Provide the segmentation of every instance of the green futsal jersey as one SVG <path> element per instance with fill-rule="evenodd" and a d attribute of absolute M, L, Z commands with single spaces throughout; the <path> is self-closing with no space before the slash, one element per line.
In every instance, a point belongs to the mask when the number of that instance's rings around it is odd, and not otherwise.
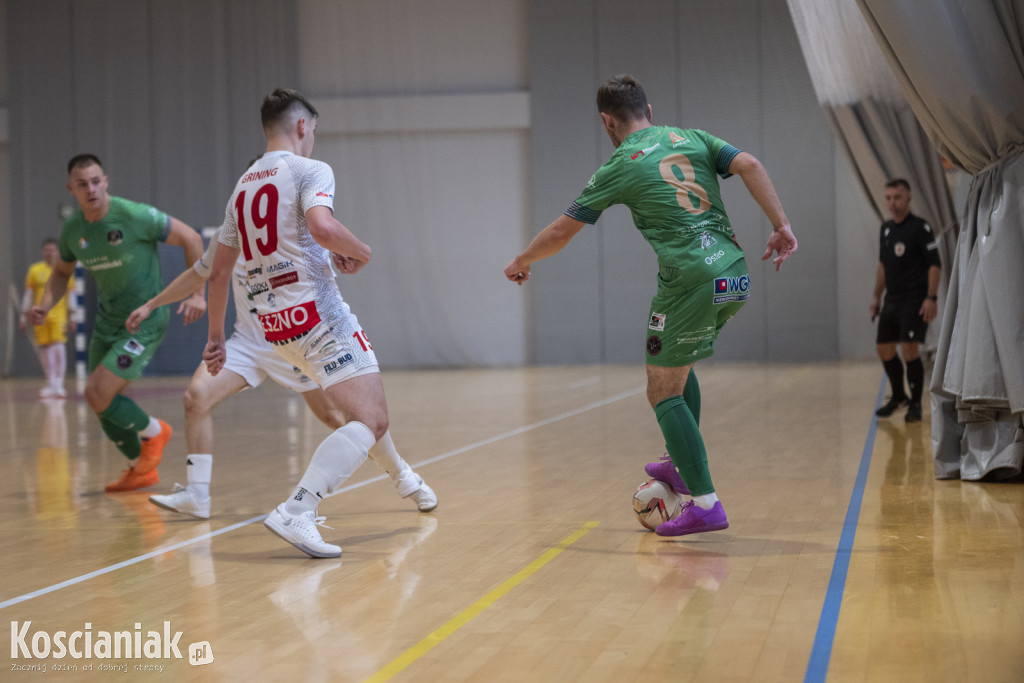
<path fill-rule="evenodd" d="M 696 285 L 712 279 L 743 256 L 725 211 L 716 174 L 726 179 L 730 164 L 740 150 L 701 130 L 653 126 L 635 132 L 625 138 L 608 161 L 594 174 L 581 194 L 565 213 L 569 217 L 590 224 L 595 223 L 604 209 L 617 203 L 627 206 L 637 227 L 656 252 L 661 269 L 670 271 L 680 286 Z"/>
<path fill-rule="evenodd" d="M 64 224 L 60 239 L 60 255 L 65 262 L 80 261 L 92 274 L 96 283 L 99 317 L 105 322 L 122 327 L 131 312 L 161 291 L 162 287 L 157 243 L 166 241 L 170 231 L 170 217 L 156 208 L 117 197 L 111 196 L 109 210 L 103 218 L 93 223 L 86 220 L 81 210 L 76 211 Z"/>

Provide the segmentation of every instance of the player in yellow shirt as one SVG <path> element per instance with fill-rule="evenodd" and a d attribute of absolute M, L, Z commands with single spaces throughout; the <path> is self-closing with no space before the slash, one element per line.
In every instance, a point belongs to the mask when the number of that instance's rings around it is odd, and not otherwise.
<path fill-rule="evenodd" d="M 50 309 L 42 325 L 34 326 L 34 336 L 47 384 L 40 392 L 40 398 L 65 398 L 64 383 L 67 363 L 66 354 L 66 345 L 69 335 L 73 334 L 75 327 L 69 316 L 69 300 L 74 295 L 68 294 Z M 24 297 L 22 303 L 19 330 L 23 332 L 27 329 L 31 308 L 40 302 L 53 266 L 59 259 L 58 239 L 54 238 L 45 238 L 42 247 L 42 260 L 31 265 L 26 276 Z M 73 276 L 68 287 L 69 292 L 74 292 Z"/>

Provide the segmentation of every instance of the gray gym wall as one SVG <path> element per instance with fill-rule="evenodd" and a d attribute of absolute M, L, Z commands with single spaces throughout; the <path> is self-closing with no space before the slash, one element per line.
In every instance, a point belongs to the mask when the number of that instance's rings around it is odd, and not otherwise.
<path fill-rule="evenodd" d="M 657 123 L 704 128 L 764 161 L 800 241 L 800 252 L 777 273 L 759 260 L 770 226 L 737 177 L 722 182 L 725 200 L 751 267 L 755 294 L 715 346 L 720 360 L 779 361 L 870 357 L 874 347 L 866 310 L 876 259 L 877 225 L 856 193 L 815 100 L 784 0 L 642 0 L 630 3 L 582 0 L 435 0 L 315 0 L 61 1 L 1 0 L 0 127 L 7 114 L 8 134 L 0 142 L 0 266 L 20 291 L 26 265 L 38 257 L 40 238 L 59 231 L 58 207 L 75 202 L 65 189 L 65 163 L 72 154 L 91 149 L 104 160 L 113 193 L 153 204 L 196 227 L 218 224 L 240 168 L 264 146 L 257 113 L 260 97 L 273 86 L 297 84 L 322 109 L 315 156 L 335 167 L 337 216 L 374 247 L 374 264 L 341 284 L 386 368 L 607 362 L 642 364 L 647 309 L 655 283 L 655 259 L 620 206 L 610 210 L 562 253 L 536 266 L 534 279 L 521 289 L 503 281 L 500 271 L 515 252 L 568 205 L 611 151 L 592 105 L 596 86 L 612 73 L 631 72 L 646 85 Z M 205 340 L 205 321 L 186 329 L 175 320 L 149 374 L 191 373 Z M 180 249 L 161 247 L 165 282 L 184 267 Z M 15 368 L 19 375 L 38 373 L 26 341 L 18 339 Z"/>

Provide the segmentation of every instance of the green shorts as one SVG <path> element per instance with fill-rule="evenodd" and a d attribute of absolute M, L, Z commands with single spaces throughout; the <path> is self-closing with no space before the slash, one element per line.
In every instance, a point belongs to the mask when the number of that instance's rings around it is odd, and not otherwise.
<path fill-rule="evenodd" d="M 88 350 L 87 368 L 90 373 L 101 364 L 120 378 L 131 381 L 139 379 L 164 337 L 169 320 L 168 306 L 163 306 L 151 314 L 149 318 L 141 323 L 137 334 L 132 334 L 125 328 L 123 320 L 119 325 L 100 316 L 96 317 L 95 326 L 90 339 Z"/>
<path fill-rule="evenodd" d="M 741 258 L 726 268 L 713 279 L 687 288 L 672 284 L 682 279 L 672 277 L 674 269 L 660 268 L 658 279 L 658 290 L 652 301 L 647 332 L 646 359 L 648 364 L 667 367 L 682 367 L 713 355 L 713 344 L 725 324 L 749 299 L 751 288 L 750 279 L 745 259 Z"/>

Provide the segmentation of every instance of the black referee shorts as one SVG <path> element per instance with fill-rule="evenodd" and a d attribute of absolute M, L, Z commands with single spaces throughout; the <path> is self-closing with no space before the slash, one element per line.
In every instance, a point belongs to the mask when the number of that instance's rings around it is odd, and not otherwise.
<path fill-rule="evenodd" d="M 914 303 L 892 303 L 886 302 L 880 313 L 877 331 L 876 344 L 882 344 L 902 342 L 923 343 L 926 333 L 928 324 L 924 322 L 923 318 L 919 313 L 922 301 Z"/>

